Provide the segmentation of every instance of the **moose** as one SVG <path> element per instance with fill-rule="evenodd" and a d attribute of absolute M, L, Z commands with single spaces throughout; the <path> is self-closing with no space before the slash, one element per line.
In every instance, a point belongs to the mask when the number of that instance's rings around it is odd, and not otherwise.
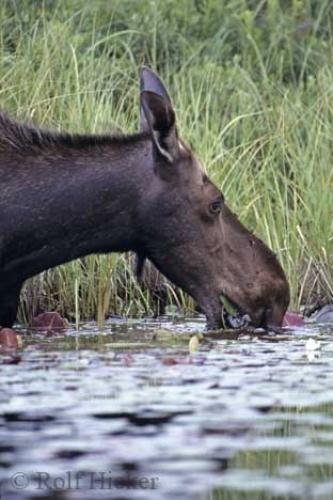
<path fill-rule="evenodd" d="M 256 327 L 280 326 L 289 302 L 289 287 L 285 274 L 274 253 L 258 238 L 244 227 L 227 205 L 221 192 L 207 176 L 199 159 L 179 137 L 172 103 L 165 87 L 158 75 L 148 68 L 143 66 L 140 76 L 140 132 L 132 135 L 86 135 L 53 132 L 17 122 L 4 115 L 0 114 L 0 327 L 11 327 L 16 319 L 20 290 L 25 280 L 47 269 L 92 253 L 124 252 L 132 251 L 137 254 L 139 271 L 147 259 L 174 284 L 192 296 L 207 319 L 208 329 L 220 328 L 224 324 L 221 297 L 225 298 Z"/>

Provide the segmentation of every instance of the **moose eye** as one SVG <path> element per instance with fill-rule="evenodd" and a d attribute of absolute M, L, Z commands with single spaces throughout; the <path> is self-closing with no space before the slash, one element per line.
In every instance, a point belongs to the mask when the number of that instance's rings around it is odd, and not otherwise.
<path fill-rule="evenodd" d="M 220 213 L 222 209 L 223 201 L 220 197 L 218 200 L 216 200 L 210 204 L 209 209 L 212 214 L 216 214 Z"/>

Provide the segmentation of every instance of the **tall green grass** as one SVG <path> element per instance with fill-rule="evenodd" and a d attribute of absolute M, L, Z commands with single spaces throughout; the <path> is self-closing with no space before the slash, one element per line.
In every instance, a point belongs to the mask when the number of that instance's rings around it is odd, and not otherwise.
<path fill-rule="evenodd" d="M 244 223 L 264 239 L 277 253 L 288 275 L 292 290 L 292 307 L 333 299 L 333 176 L 332 172 L 333 146 L 333 16 L 330 0 L 261 0 L 161 0 L 67 1 L 4 0 L 0 6 L 0 106 L 20 119 L 33 121 L 46 127 L 74 131 L 136 131 L 138 124 L 138 70 L 144 62 L 159 71 L 173 98 L 182 137 L 191 144 L 203 161 L 210 176 L 222 188 L 228 203 Z M 101 322 L 107 314 L 143 314 L 152 311 L 152 298 L 135 283 L 128 256 L 92 256 L 46 272 L 28 282 L 22 294 L 21 317 L 26 320 L 40 309 L 57 309 L 72 319 L 75 315 L 75 298 L 78 302 L 81 319 L 96 317 Z M 193 305 L 189 299 L 181 294 L 181 305 L 190 311 Z M 170 289 L 170 302 L 176 297 Z"/>

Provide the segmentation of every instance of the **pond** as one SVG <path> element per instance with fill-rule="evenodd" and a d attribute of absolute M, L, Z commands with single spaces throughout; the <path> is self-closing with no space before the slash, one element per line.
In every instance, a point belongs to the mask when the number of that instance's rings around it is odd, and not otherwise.
<path fill-rule="evenodd" d="M 85 499 L 106 498 L 127 499 L 232 499 L 333 498 L 333 327 L 312 325 L 277 333 L 252 335 L 231 333 L 208 336 L 193 353 L 188 351 L 191 334 L 204 331 L 204 321 L 200 319 L 185 320 L 164 318 L 159 320 L 122 321 L 113 319 L 100 333 L 92 323 L 81 328 L 78 334 L 70 329 L 65 336 L 45 337 L 27 332 L 24 336 L 20 359 L 0 364 L 0 496 L 2 500 L 22 498 Z"/>

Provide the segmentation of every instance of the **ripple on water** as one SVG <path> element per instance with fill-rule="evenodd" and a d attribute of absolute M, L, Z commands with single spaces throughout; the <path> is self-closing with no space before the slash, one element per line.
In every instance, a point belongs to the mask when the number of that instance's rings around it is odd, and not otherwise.
<path fill-rule="evenodd" d="M 273 497 L 313 498 L 333 496 L 333 353 L 330 327 L 304 327 L 285 332 L 281 335 L 226 335 L 209 337 L 193 355 L 188 352 L 189 333 L 204 331 L 204 321 L 116 321 L 99 334 L 95 325 L 88 325 L 77 335 L 73 330 L 67 335 L 44 339 L 39 336 L 28 337 L 21 355 L 21 361 L 16 365 L 2 364 L 0 374 L 0 483 L 4 498 L 45 497 L 54 491 L 54 498 L 110 498 L 110 491 L 115 498 L 121 490 L 125 498 L 200 498 L 242 498 L 267 494 Z M 26 473 L 30 486 L 19 490 L 9 479 L 20 471 Z M 321 344 L 314 357 L 308 349 L 310 337 Z M 48 489 L 38 488 L 41 472 L 50 478 Z M 81 477 L 77 488 L 71 488 L 67 474 Z M 102 490 L 101 473 L 109 481 Z M 110 490 L 110 477 L 114 481 Z"/>

